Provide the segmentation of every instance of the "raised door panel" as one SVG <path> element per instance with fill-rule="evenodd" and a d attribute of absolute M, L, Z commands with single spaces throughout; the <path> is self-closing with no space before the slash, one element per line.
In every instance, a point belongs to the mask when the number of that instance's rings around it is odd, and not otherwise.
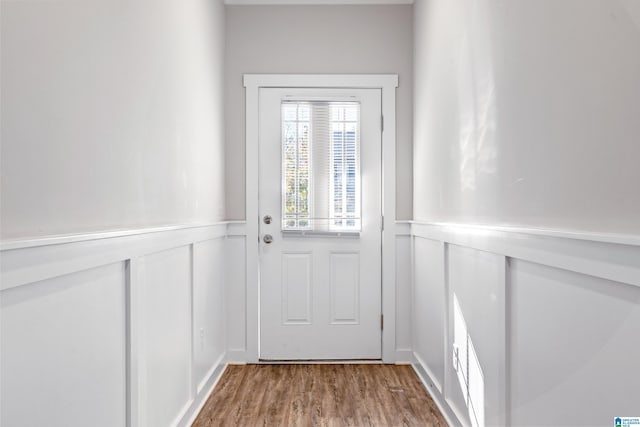
<path fill-rule="evenodd" d="M 289 325 L 312 324 L 312 265 L 313 259 L 312 254 L 308 252 L 298 253 L 291 253 L 287 252 L 282 254 L 282 307 L 283 311 L 282 316 L 282 321 L 283 325 Z"/>
<path fill-rule="evenodd" d="M 358 324 L 360 320 L 360 255 L 357 253 L 330 253 L 331 285 L 331 324 Z"/>

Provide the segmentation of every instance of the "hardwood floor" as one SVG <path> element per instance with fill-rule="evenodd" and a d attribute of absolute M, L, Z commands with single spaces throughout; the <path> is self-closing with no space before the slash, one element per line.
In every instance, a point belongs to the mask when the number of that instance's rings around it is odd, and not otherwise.
<path fill-rule="evenodd" d="M 410 366 L 369 364 L 349 365 L 232 365 L 228 367 L 192 427 L 227 426 L 447 426 L 444 419 Z"/>

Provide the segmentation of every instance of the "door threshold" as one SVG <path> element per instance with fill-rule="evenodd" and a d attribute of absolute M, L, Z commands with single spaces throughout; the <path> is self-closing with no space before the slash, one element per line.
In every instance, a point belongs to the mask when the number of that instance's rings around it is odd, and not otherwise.
<path fill-rule="evenodd" d="M 260 359 L 257 364 L 263 364 L 267 365 L 272 364 L 293 364 L 291 365 L 300 364 L 383 364 L 382 359 L 319 359 L 297 360 L 272 360 Z"/>

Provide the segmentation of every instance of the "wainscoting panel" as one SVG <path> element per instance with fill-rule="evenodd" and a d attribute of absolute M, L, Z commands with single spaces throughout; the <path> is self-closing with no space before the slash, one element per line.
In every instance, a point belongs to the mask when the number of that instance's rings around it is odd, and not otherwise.
<path fill-rule="evenodd" d="M 49 426 L 124 426 L 126 421 L 126 352 L 125 325 L 126 319 L 125 300 L 126 290 L 125 265 L 121 262 L 9 289 L 1 293 L 1 425 L 16 427 Z"/>
<path fill-rule="evenodd" d="M 414 241 L 414 283 L 413 314 L 414 322 L 413 326 L 414 336 L 413 348 L 415 357 L 429 374 L 438 392 L 442 393 L 443 389 L 445 369 L 445 326 L 446 292 L 444 278 L 444 272 L 443 243 L 434 240 L 417 237 Z"/>
<path fill-rule="evenodd" d="M 413 223 L 413 335 L 414 367 L 443 413 L 453 425 L 476 426 L 506 425 L 521 426 L 562 425 L 591 426 L 611 424 L 614 417 L 638 411 L 640 374 L 636 357 L 640 352 L 640 240 L 635 236 L 616 236 L 444 224 Z M 438 337 L 447 337 L 444 350 Z M 444 379 L 441 359 L 438 354 L 444 354 Z"/>
<path fill-rule="evenodd" d="M 396 363 L 408 363 L 413 360 L 412 347 L 412 321 L 411 316 L 412 294 L 412 244 L 410 228 L 410 224 L 406 222 L 396 222 L 396 281 L 395 279 L 396 290 Z"/>
<path fill-rule="evenodd" d="M 229 228 L 225 246 L 226 251 L 225 255 L 226 311 L 227 357 L 229 362 L 237 362 L 241 363 L 247 361 L 247 293 L 246 232 L 243 224 L 232 223 Z"/>
<path fill-rule="evenodd" d="M 510 344 L 511 364 L 511 421 L 514 426 L 544 425 L 554 420 L 565 425 L 582 426 L 595 426 L 612 425 L 614 417 L 640 413 L 640 366 L 638 361 L 640 353 L 640 288 L 519 260 L 511 260 L 509 270 L 511 317 Z"/>
<path fill-rule="evenodd" d="M 196 393 L 200 393 L 211 375 L 211 371 L 219 365 L 225 352 L 225 317 L 224 266 L 226 241 L 223 237 L 194 244 L 193 250 L 194 282 L 193 299 L 194 316 L 193 331 L 194 376 L 196 388 Z"/>
<path fill-rule="evenodd" d="M 1 313 L 1 425 L 12 426 L 82 427 L 87 426 L 158 427 L 189 426 L 225 367 L 225 279 L 228 223 L 203 226 L 182 226 L 3 242 L 0 255 L 2 287 L 0 295 Z"/>
<path fill-rule="evenodd" d="M 464 414 L 469 420 L 474 416 L 478 419 L 470 424 L 480 424 L 479 419 L 484 419 L 485 425 L 505 425 L 505 305 L 505 260 L 503 256 L 460 246 L 447 244 L 447 258 L 448 306 L 454 309 L 448 310 L 450 331 L 447 347 L 452 349 L 447 355 L 446 361 L 447 401 L 457 414 Z M 460 365 L 466 365 L 467 373 L 457 371 L 454 367 L 454 353 L 457 349 L 462 362 Z M 460 333 L 459 338 L 466 341 L 468 352 L 462 352 L 464 345 L 454 347 L 456 331 Z M 454 299 L 461 310 L 456 313 Z"/>
<path fill-rule="evenodd" d="M 141 276 L 139 304 L 132 307 L 132 311 L 138 320 L 138 342 L 139 368 L 142 402 L 139 409 L 144 425 L 153 426 L 169 426 L 177 423 L 190 402 L 192 392 L 191 375 L 191 256 L 189 247 L 181 247 L 143 257 L 140 261 Z"/>

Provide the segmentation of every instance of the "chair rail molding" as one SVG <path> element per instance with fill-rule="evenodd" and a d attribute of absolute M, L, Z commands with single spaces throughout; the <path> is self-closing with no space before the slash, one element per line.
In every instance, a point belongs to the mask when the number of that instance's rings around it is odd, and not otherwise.
<path fill-rule="evenodd" d="M 536 229 L 515 227 L 495 227 L 489 226 L 443 223 L 433 223 L 412 221 L 412 235 L 462 246 L 506 256 L 510 258 L 524 260 L 619 282 L 640 286 L 640 236 Z"/>

